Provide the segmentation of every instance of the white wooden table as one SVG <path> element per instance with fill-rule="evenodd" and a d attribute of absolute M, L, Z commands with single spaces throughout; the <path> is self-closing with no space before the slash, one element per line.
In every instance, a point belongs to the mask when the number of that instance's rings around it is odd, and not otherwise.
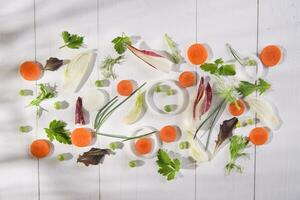
<path fill-rule="evenodd" d="M 215 200 L 219 199 L 244 200 L 300 200 L 300 153 L 299 107 L 300 97 L 299 82 L 300 70 L 299 66 L 300 42 L 300 0 L 226 0 L 222 1 L 212 0 L 150 0 L 53 0 L 49 1 L 35 0 L 22 0 L 8 1 L 0 0 L 0 76 L 1 80 L 0 111 L 0 200 L 29 199 L 54 200 L 123 200 L 127 199 L 150 200 L 163 200 L 167 199 L 180 200 Z M 213 49 L 214 57 L 230 57 L 224 45 L 228 42 L 243 53 L 255 53 L 270 42 L 284 47 L 285 57 L 283 63 L 268 72 L 267 80 L 272 83 L 272 91 L 266 96 L 278 109 L 283 122 L 281 129 L 273 133 L 273 141 L 268 145 L 251 150 L 251 159 L 243 161 L 244 173 L 225 176 L 223 169 L 228 156 L 225 150 L 212 162 L 204 164 L 195 170 L 183 170 L 181 177 L 169 184 L 157 174 L 154 160 L 147 160 L 144 167 L 133 169 L 128 168 L 128 155 L 123 151 L 114 156 L 108 157 L 103 165 L 86 167 L 75 162 L 78 155 L 91 147 L 80 149 L 55 143 L 55 151 L 51 157 L 38 161 L 29 155 L 28 147 L 33 139 L 46 137 L 43 130 L 51 120 L 59 117 L 67 121 L 73 121 L 73 114 L 52 110 L 35 123 L 35 109 L 23 109 L 30 98 L 19 98 L 18 93 L 20 88 L 35 88 L 35 84 L 21 80 L 18 74 L 18 65 L 25 60 L 37 60 L 43 62 L 50 56 L 70 58 L 81 50 L 57 50 L 61 43 L 60 33 L 65 30 L 84 35 L 88 48 L 99 49 L 99 61 L 113 50 L 110 44 L 111 39 L 123 32 L 132 35 L 139 35 L 152 47 L 159 49 L 163 47 L 163 34 L 168 32 L 180 46 L 182 52 L 186 52 L 187 47 L 195 41 L 207 43 Z M 132 77 L 141 83 L 145 80 L 155 80 L 163 78 L 161 74 L 146 67 L 134 57 L 128 55 L 128 61 L 117 69 L 120 79 Z M 122 124 L 116 126 L 113 122 L 118 120 L 120 116 L 116 113 L 107 123 L 103 129 L 117 131 L 132 130 L 143 125 L 151 125 L 158 128 L 168 123 L 177 124 L 181 119 L 177 116 L 157 121 L 155 113 L 149 113 L 138 123 L 128 128 Z M 75 158 L 65 162 L 57 162 L 55 155 L 71 151 Z M 61 70 L 44 77 L 41 82 L 55 82 L 61 80 Z M 18 127 L 22 124 L 32 124 L 34 129 L 31 134 L 19 134 Z M 85 87 L 92 87 L 99 74 L 96 68 Z M 97 146 L 105 147 L 111 140 L 98 137 Z M 180 69 L 196 69 L 186 64 Z M 50 100 L 46 106 L 50 107 L 55 100 Z M 115 93 L 112 81 L 111 95 Z M 69 109 L 74 109 L 74 99 Z M 175 78 L 178 74 L 169 75 Z"/>

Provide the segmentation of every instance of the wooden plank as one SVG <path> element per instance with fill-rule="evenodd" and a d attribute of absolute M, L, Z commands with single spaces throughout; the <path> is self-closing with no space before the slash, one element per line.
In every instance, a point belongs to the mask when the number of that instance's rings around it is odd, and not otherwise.
<path fill-rule="evenodd" d="M 256 1 L 242 1 L 232 0 L 224 2 L 216 1 L 208 1 L 198 0 L 198 34 L 197 39 L 199 43 L 206 43 L 211 49 L 213 55 L 211 61 L 218 58 L 223 58 L 225 61 L 233 59 L 225 46 L 226 42 L 230 44 L 243 55 L 255 53 L 256 47 Z M 253 157 L 252 148 L 250 151 L 250 160 L 241 161 L 241 165 L 245 168 L 243 174 L 233 173 L 225 177 L 224 168 L 228 160 L 228 144 L 217 155 L 211 162 L 200 165 L 197 169 L 197 193 L 196 195 L 197 199 L 252 199 L 253 193 Z M 210 147 L 213 147 L 215 139 L 219 131 L 219 125 L 222 121 L 231 117 L 226 110 L 216 124 L 210 139 Z M 247 135 L 249 130 L 245 128 L 234 132 L 237 134 Z M 200 76 L 205 75 L 199 68 Z M 204 136 L 203 142 L 205 145 L 206 139 Z"/>
<path fill-rule="evenodd" d="M 272 132 L 273 138 L 269 144 L 261 147 L 257 147 L 257 181 L 256 200 L 286 199 L 295 200 L 300 198 L 300 186 L 299 188 L 300 171 L 299 166 L 300 158 L 298 154 L 300 148 L 297 142 L 300 138 L 298 131 L 299 107 L 295 106 L 300 101 L 299 80 L 300 71 L 298 67 L 300 47 L 299 34 L 300 26 L 299 22 L 300 18 L 299 12 L 300 2 L 295 0 L 285 1 L 284 0 L 272 1 L 267 0 L 265 1 L 259 1 L 259 50 L 269 44 L 276 44 L 282 47 L 285 55 L 283 61 L 277 66 L 269 69 L 266 77 L 272 84 L 272 89 L 266 98 L 271 103 L 276 107 L 283 123 L 280 129 Z"/>
<path fill-rule="evenodd" d="M 189 42 L 194 36 L 194 2 L 170 1 L 122 1 L 100 1 L 100 50 L 103 57 L 114 52 L 110 43 L 114 37 L 124 32 L 129 35 L 139 35 L 152 49 L 165 49 L 166 47 L 163 42 L 163 34 L 168 33 L 178 43 L 184 55 Z M 102 199 L 152 199 L 154 194 L 156 199 L 184 199 L 182 198 L 194 199 L 194 171 L 190 170 L 182 170 L 183 176 L 172 182 L 166 182 L 157 172 L 157 167 L 155 163 L 155 158 L 149 160 L 145 160 L 145 165 L 139 168 L 133 169 L 128 168 L 128 162 L 134 158 L 129 155 L 127 151 L 122 152 L 118 151 L 116 155 L 107 159 L 101 169 L 101 195 Z M 124 106 L 112 116 L 102 129 L 107 132 L 113 131 L 120 132 L 125 131 L 130 133 L 137 128 L 143 126 L 153 126 L 158 129 L 164 125 L 169 124 L 180 125 L 181 121 L 179 116 L 169 117 L 160 117 L 148 110 L 142 120 L 133 125 L 128 127 L 123 124 L 121 119 L 128 110 L 127 106 Z M 140 84 L 145 81 L 149 84 L 155 80 L 159 80 L 168 77 L 159 71 L 155 71 L 128 52 L 126 54 L 126 61 L 120 66 L 116 67 L 116 71 L 119 76 L 119 80 L 124 79 L 134 79 Z M 115 88 L 117 81 L 113 81 L 111 87 L 111 96 L 116 95 Z M 102 148 L 112 140 L 104 139 L 100 139 Z M 182 65 L 181 70 L 186 69 L 193 70 L 193 67 Z M 178 148 L 174 145 L 168 145 L 163 148 L 174 149 Z M 177 73 L 170 73 L 169 77 L 177 78 Z M 134 100 L 133 98 L 127 105 L 131 106 Z M 115 122 L 120 122 L 116 126 Z M 180 15 L 180 21 L 177 19 Z"/>
<path fill-rule="evenodd" d="M 19 65 L 26 60 L 34 60 L 34 37 L 33 14 L 33 0 L 27 0 L 21 1 L 8 2 L 0 7 L 0 22 L 1 26 L 0 31 L 0 64 L 1 72 L 0 77 L 2 81 L 0 88 L 1 92 L 0 103 L 1 116 L 0 143 L 0 175 L 1 179 L 0 184 L 0 199 L 37 199 L 38 186 L 37 177 L 37 161 L 30 156 L 28 149 L 34 136 L 35 126 L 34 109 L 24 109 L 31 97 L 23 97 L 18 96 L 19 90 L 23 88 L 34 90 L 35 86 L 30 82 L 22 80 L 18 72 Z M 33 130 L 29 133 L 19 133 L 18 128 L 22 125 L 30 125 Z M 17 57 L 16 52 L 22 52 Z"/>
<path fill-rule="evenodd" d="M 65 48 L 58 49 L 63 43 L 61 36 L 61 32 L 65 30 L 74 33 L 85 36 L 84 40 L 88 49 L 93 49 L 97 48 L 97 9 L 96 7 L 97 1 L 61 1 L 57 0 L 55 1 L 37 1 L 36 15 L 37 19 L 37 59 L 44 64 L 47 59 L 51 56 L 63 59 L 72 59 L 76 54 L 86 51 L 87 49 L 81 49 L 77 50 Z M 66 145 L 53 141 L 55 148 L 52 156 L 44 159 L 40 161 L 40 181 L 41 199 L 87 199 L 91 200 L 98 199 L 99 190 L 98 167 L 96 166 L 87 167 L 80 163 L 76 163 L 77 156 L 92 147 L 78 148 L 71 145 Z M 78 93 L 70 94 L 63 93 L 61 89 L 62 83 L 63 70 L 62 68 L 55 72 L 47 71 L 41 82 L 48 82 L 52 84 L 57 84 L 57 88 L 59 92 L 56 99 L 51 99 L 42 105 L 50 111 L 43 114 L 39 121 L 39 138 L 46 138 L 44 128 L 49 126 L 50 121 L 55 119 L 64 121 L 68 124 L 67 128 L 71 130 L 75 128 L 74 122 L 75 104 L 77 97 L 81 95 L 83 91 L 92 86 L 91 82 L 92 80 L 88 80 L 84 86 Z M 55 110 L 53 106 L 54 102 L 59 100 L 60 101 L 66 100 L 70 106 L 65 110 Z M 62 153 L 71 153 L 74 157 L 70 160 L 59 162 L 55 157 Z"/>

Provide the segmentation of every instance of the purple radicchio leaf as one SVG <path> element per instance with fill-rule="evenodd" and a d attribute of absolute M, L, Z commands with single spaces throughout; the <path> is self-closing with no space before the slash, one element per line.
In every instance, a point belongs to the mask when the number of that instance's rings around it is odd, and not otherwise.
<path fill-rule="evenodd" d="M 84 125 L 85 123 L 82 104 L 82 99 L 83 98 L 79 97 L 78 96 L 76 104 L 75 117 L 75 124 L 79 124 Z"/>
<path fill-rule="evenodd" d="M 202 97 L 204 93 L 204 79 L 202 76 L 198 87 L 197 95 L 194 101 L 193 108 L 193 119 L 196 119 L 196 109 L 198 104 Z"/>
<path fill-rule="evenodd" d="M 44 70 L 55 71 L 59 69 L 64 63 L 64 61 L 54 57 L 50 57 L 46 62 L 46 64 L 44 68 Z"/>
<path fill-rule="evenodd" d="M 201 114 L 202 114 L 206 113 L 209 109 L 212 103 L 212 89 L 210 84 L 209 83 L 208 81 L 206 88 L 205 89 L 205 95 L 206 93 L 205 98 L 206 98 L 204 104 L 203 108 L 202 106 L 202 110 Z"/>
<path fill-rule="evenodd" d="M 92 165 L 97 165 L 101 163 L 102 164 L 106 155 L 110 155 L 115 153 L 109 149 L 91 148 L 89 151 L 85 152 L 81 155 L 80 154 L 76 162 L 81 162 L 87 166 Z"/>
<path fill-rule="evenodd" d="M 225 140 L 229 139 L 233 134 L 232 133 L 232 132 L 238 121 L 239 120 L 235 117 L 232 118 L 228 120 L 224 120 L 222 124 L 220 126 L 220 130 L 217 138 L 215 148 L 215 153 L 218 150 Z"/>

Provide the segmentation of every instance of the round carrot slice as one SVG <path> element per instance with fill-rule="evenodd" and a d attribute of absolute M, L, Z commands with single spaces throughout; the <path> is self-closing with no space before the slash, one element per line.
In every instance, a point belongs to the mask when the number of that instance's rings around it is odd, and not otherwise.
<path fill-rule="evenodd" d="M 184 71 L 186 72 L 182 72 L 179 77 L 179 85 L 182 87 L 187 88 L 185 87 L 190 87 L 194 85 L 196 81 L 196 77 L 195 73 L 188 71 Z"/>
<path fill-rule="evenodd" d="M 31 61 L 27 61 L 23 63 L 22 63 L 19 68 L 19 72 L 22 77 L 26 80 L 30 81 L 34 81 L 40 79 L 42 77 L 43 73 L 43 68 L 41 64 L 37 62 Z"/>
<path fill-rule="evenodd" d="M 137 153 L 141 155 L 144 155 L 150 153 L 152 150 L 153 146 L 152 142 L 150 138 L 141 138 L 137 140 L 134 146 Z"/>
<path fill-rule="evenodd" d="M 93 136 L 91 130 L 87 128 L 76 128 L 76 129 L 72 131 L 71 136 L 71 140 L 72 144 L 78 147 L 85 147 L 91 144 Z"/>
<path fill-rule="evenodd" d="M 133 87 L 134 89 L 132 82 L 129 80 L 123 80 L 119 82 L 117 86 L 117 90 L 120 95 L 125 96 L 129 96 L 133 91 Z"/>
<path fill-rule="evenodd" d="M 208 52 L 204 45 L 202 44 L 196 43 L 192 45 L 188 48 L 188 50 L 187 55 L 190 62 L 195 65 L 199 65 L 204 63 L 207 60 L 208 56 Z"/>
<path fill-rule="evenodd" d="M 268 141 L 269 135 L 268 130 L 263 127 L 257 127 L 253 129 L 252 129 L 249 135 L 249 139 L 253 144 L 258 145 L 262 145 L 266 143 Z"/>
<path fill-rule="evenodd" d="M 175 127 L 173 126 L 167 125 L 169 126 L 166 126 L 161 129 L 159 134 L 161 141 L 168 143 L 173 142 L 176 140 L 177 136 L 177 132 Z"/>
<path fill-rule="evenodd" d="M 260 54 L 260 58 L 263 64 L 268 67 L 272 67 L 276 65 L 280 62 L 282 55 L 281 50 L 278 46 L 274 45 L 269 45 L 264 48 L 263 49 Z"/>
<path fill-rule="evenodd" d="M 33 141 L 30 147 L 31 154 L 35 157 L 41 159 L 39 158 L 43 158 L 49 155 L 51 148 L 51 147 L 48 140 L 43 139 L 39 139 L 34 141 Z"/>
<path fill-rule="evenodd" d="M 243 101 L 242 100 L 238 100 L 234 102 L 233 102 L 228 105 L 228 110 L 231 115 L 235 116 L 239 116 L 243 114 L 245 110 L 246 107 Z"/>

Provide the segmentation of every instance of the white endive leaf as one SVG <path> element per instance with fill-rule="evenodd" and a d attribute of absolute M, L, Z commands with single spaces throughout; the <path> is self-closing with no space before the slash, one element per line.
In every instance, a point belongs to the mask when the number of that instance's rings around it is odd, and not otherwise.
<path fill-rule="evenodd" d="M 249 96 L 244 99 L 247 104 L 249 105 L 250 109 L 253 113 L 257 113 L 257 117 L 268 127 L 273 130 L 275 130 L 279 128 L 281 124 L 278 116 L 275 112 L 274 109 L 270 103 L 263 99 L 258 97 Z"/>
<path fill-rule="evenodd" d="M 195 161 L 200 162 L 205 162 L 210 160 L 210 157 L 211 155 L 209 151 L 206 151 L 204 145 L 197 139 L 192 138 L 195 136 L 190 132 L 188 132 L 187 139 L 190 145 L 189 150 L 189 154 Z"/>
<path fill-rule="evenodd" d="M 66 67 L 64 73 L 63 88 L 68 91 L 74 92 L 78 92 L 87 80 L 91 73 L 94 66 L 96 57 L 96 53 L 93 51 L 88 51 L 86 52 L 78 54 L 74 59 L 73 58 L 70 62 Z"/>
<path fill-rule="evenodd" d="M 136 99 L 135 105 L 134 106 L 124 118 L 124 122 L 127 124 L 132 124 L 139 120 L 140 119 L 142 114 L 143 114 L 143 104 L 144 102 L 143 93 L 139 93 Z"/>

